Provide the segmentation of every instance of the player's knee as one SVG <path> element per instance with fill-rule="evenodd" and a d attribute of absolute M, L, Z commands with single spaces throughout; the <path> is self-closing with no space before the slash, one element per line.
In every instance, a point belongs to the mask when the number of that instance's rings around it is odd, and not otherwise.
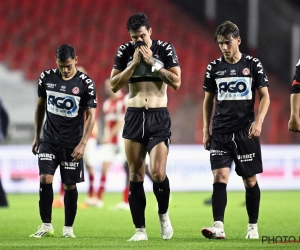
<path fill-rule="evenodd" d="M 144 175 L 140 173 L 132 172 L 130 172 L 129 177 L 130 177 L 130 181 L 133 182 L 139 182 L 144 181 Z"/>
<path fill-rule="evenodd" d="M 218 182 L 223 183 L 227 183 L 228 181 L 228 173 L 227 173 L 223 171 L 218 171 L 214 172 L 214 183 Z"/>
<path fill-rule="evenodd" d="M 73 190 L 76 186 L 76 184 L 64 184 L 64 189 L 67 190 Z"/>
<path fill-rule="evenodd" d="M 257 181 L 256 179 L 256 175 L 249 177 L 243 177 L 244 186 L 247 188 L 251 188 L 255 185 Z"/>
<path fill-rule="evenodd" d="M 53 181 L 53 175 L 45 174 L 41 174 L 40 177 L 40 182 L 43 184 L 51 184 Z"/>
<path fill-rule="evenodd" d="M 165 171 L 154 170 L 152 171 L 151 172 L 153 181 L 157 182 L 159 183 L 164 181 L 166 177 L 166 175 Z"/>

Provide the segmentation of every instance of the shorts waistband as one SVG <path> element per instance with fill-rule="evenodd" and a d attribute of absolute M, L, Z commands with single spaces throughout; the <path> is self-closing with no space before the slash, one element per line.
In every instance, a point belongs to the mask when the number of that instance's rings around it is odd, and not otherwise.
<path fill-rule="evenodd" d="M 155 108 L 139 107 L 140 108 L 132 107 L 128 107 L 127 110 L 133 112 L 153 112 L 168 111 L 168 108 L 166 107 Z"/>

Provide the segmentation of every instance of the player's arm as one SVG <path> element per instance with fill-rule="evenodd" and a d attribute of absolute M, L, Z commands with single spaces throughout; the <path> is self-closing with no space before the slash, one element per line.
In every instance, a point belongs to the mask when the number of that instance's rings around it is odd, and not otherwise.
<path fill-rule="evenodd" d="M 158 72 L 159 77 L 168 85 L 172 87 L 174 90 L 178 90 L 181 84 L 181 71 L 180 67 L 173 67 L 169 69 L 167 69 L 161 68 Z"/>
<path fill-rule="evenodd" d="M 290 101 L 291 113 L 290 118 L 288 123 L 288 127 L 289 131 L 296 132 L 300 132 L 300 93 L 291 93 L 290 97 Z"/>
<path fill-rule="evenodd" d="M 123 86 L 127 84 L 133 73 L 135 69 L 139 64 L 141 59 L 138 48 L 137 48 L 134 53 L 132 63 L 128 65 L 125 69 L 126 70 L 121 71 L 117 69 L 112 69 L 110 77 L 110 85 L 113 92 L 115 93 L 120 90 Z"/>
<path fill-rule="evenodd" d="M 153 70 L 157 72 L 160 79 L 165 83 L 173 88 L 174 90 L 178 90 L 181 84 L 181 70 L 179 66 L 172 67 L 168 69 L 163 68 L 162 66 L 157 66 L 156 68 L 155 60 L 153 57 L 153 53 L 149 47 L 145 46 L 140 46 L 139 49 L 142 56 L 142 58 L 147 64 L 151 65 Z"/>
<path fill-rule="evenodd" d="M 211 117 L 212 117 L 214 98 L 215 94 L 214 93 L 206 92 L 205 93 L 203 104 L 203 141 L 204 147 L 206 150 L 210 150 L 210 143 L 211 137 L 209 132 Z"/>
<path fill-rule="evenodd" d="M 86 118 L 84 126 L 83 136 L 82 136 L 81 140 L 74 150 L 71 156 L 73 157 L 73 161 L 77 161 L 81 159 L 83 157 L 86 145 L 90 136 L 92 131 L 95 124 L 96 118 L 96 108 L 89 108 L 85 110 L 86 115 Z"/>
<path fill-rule="evenodd" d="M 38 151 L 39 141 L 40 143 L 40 138 L 42 127 L 44 121 L 46 106 L 46 99 L 40 98 L 38 98 L 37 104 L 36 106 L 34 118 L 35 124 L 35 135 L 34 140 L 32 144 L 32 151 L 34 155 L 36 155 Z"/>
<path fill-rule="evenodd" d="M 259 137 L 261 133 L 262 127 L 263 122 L 268 110 L 270 103 L 270 99 L 268 89 L 268 87 L 263 87 L 259 89 L 258 88 L 258 92 L 260 101 L 257 115 L 255 120 L 252 124 L 249 130 L 249 138 Z"/>

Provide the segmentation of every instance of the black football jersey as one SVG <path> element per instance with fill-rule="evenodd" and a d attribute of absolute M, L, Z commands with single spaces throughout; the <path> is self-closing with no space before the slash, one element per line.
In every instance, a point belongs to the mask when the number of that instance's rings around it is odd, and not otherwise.
<path fill-rule="evenodd" d="M 300 58 L 298 62 L 296 65 L 295 74 L 293 80 L 293 82 L 291 88 L 291 93 L 300 93 Z"/>
<path fill-rule="evenodd" d="M 240 61 L 234 64 L 229 63 L 222 57 L 208 64 L 203 87 L 204 91 L 214 93 L 216 97 L 216 109 L 213 118 L 212 128 L 214 132 L 227 133 L 235 132 L 240 130 L 247 124 L 253 121 L 255 116 L 254 112 L 255 94 L 255 90 L 269 85 L 267 77 L 261 62 L 256 58 L 243 54 Z"/>
<path fill-rule="evenodd" d="M 152 50 L 154 60 L 164 67 L 166 69 L 173 68 L 171 67 L 179 66 L 179 62 L 174 46 L 170 43 L 158 40 L 152 40 L 152 44 L 150 49 Z M 133 55 L 135 50 L 134 43 L 131 41 L 121 45 L 118 49 L 114 59 L 114 63 L 113 68 L 122 71 L 130 64 L 132 63 Z M 140 63 L 136 68 L 129 81 L 129 83 L 145 81 L 162 81 L 159 77 L 157 72 L 152 72 L 152 66 L 148 65 L 142 59 Z"/>
<path fill-rule="evenodd" d="M 79 71 L 75 75 L 71 80 L 63 80 L 58 68 L 42 72 L 39 79 L 38 86 L 38 96 L 41 98 L 46 99 L 46 118 L 43 130 L 43 134 L 41 140 L 63 146 L 68 147 L 74 147 L 79 143 L 82 137 L 84 128 L 84 113 L 85 109 L 93 108 L 97 107 L 95 82 L 87 75 Z"/>

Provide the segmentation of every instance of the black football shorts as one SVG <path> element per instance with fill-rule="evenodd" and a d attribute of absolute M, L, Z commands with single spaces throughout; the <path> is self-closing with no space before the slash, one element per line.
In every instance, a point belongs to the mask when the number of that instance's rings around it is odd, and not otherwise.
<path fill-rule="evenodd" d="M 251 139 L 248 138 L 249 129 L 251 124 L 242 130 L 238 132 L 234 133 L 226 134 L 213 133 L 212 136 L 210 152 L 210 158 L 211 166 L 212 170 L 227 167 L 231 167 L 233 160 L 236 167 L 235 171 L 239 176 L 248 177 L 253 175 L 258 174 L 263 172 L 262 160 L 261 151 L 260 141 L 259 137 Z"/>
<path fill-rule="evenodd" d="M 72 184 L 82 182 L 84 181 L 83 158 L 76 162 L 72 162 L 73 157 L 71 155 L 74 150 L 73 148 L 68 148 L 59 146 L 46 142 L 42 142 L 39 146 L 38 160 L 40 176 L 42 174 L 47 174 L 54 175 L 59 164 L 60 166 L 61 179 L 64 184 Z"/>
<path fill-rule="evenodd" d="M 134 140 L 142 144 L 146 147 L 148 153 L 150 153 L 153 147 L 161 142 L 165 142 L 166 146 L 169 147 L 171 134 L 170 128 L 171 126 L 171 122 L 169 112 L 167 108 L 138 108 L 128 107 L 125 116 L 125 123 L 123 131 L 123 138 Z"/>

